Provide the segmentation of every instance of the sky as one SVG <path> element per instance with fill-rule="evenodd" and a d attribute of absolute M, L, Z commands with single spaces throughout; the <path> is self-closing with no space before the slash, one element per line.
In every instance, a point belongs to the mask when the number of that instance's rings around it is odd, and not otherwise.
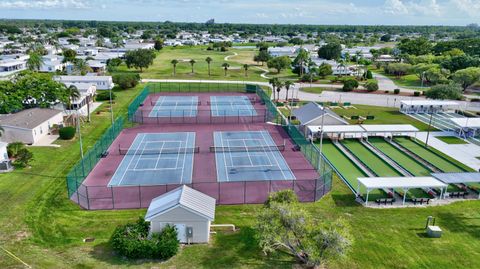
<path fill-rule="evenodd" d="M 159 21 L 192 22 L 204 22 L 213 17 L 216 22 L 274 24 L 334 24 L 367 25 L 464 25 L 472 23 L 480 23 L 480 0 L 339 0 L 333 1 L 317 0 L 173 0 L 0 0 L 0 18 L 39 19 L 68 19 L 91 20 L 126 21 Z"/>

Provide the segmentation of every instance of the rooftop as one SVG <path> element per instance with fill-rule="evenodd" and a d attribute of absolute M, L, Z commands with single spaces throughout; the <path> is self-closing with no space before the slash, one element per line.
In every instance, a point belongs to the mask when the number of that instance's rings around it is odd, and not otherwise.
<path fill-rule="evenodd" d="M 51 109 L 37 108 L 32 108 L 28 109 L 12 114 L 6 114 L 0 115 L 0 125 L 21 128 L 32 129 L 62 112 L 63 111 Z"/>

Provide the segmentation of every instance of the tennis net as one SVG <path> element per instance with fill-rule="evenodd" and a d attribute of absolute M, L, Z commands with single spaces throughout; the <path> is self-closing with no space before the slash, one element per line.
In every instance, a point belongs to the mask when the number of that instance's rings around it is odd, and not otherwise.
<path fill-rule="evenodd" d="M 152 99 L 151 104 L 151 106 L 161 105 L 162 106 L 192 106 L 196 105 L 200 106 L 201 105 L 201 101 L 163 101 L 165 102 L 153 101 Z"/>
<path fill-rule="evenodd" d="M 200 149 L 199 147 L 194 147 L 192 148 L 172 148 L 150 149 L 125 149 L 119 148 L 119 154 L 122 155 L 151 155 L 172 154 L 188 154 L 199 153 Z"/>
<path fill-rule="evenodd" d="M 215 152 L 213 153 L 220 152 L 259 152 L 280 151 L 285 151 L 285 145 L 276 145 L 272 146 L 267 146 L 243 147 L 245 146 L 234 147 L 230 146 L 230 147 L 215 146 L 211 146 L 210 148 L 210 152 Z"/>

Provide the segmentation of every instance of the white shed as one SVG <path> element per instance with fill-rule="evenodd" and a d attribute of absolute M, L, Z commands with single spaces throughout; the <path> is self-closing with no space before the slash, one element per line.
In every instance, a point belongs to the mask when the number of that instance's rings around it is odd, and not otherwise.
<path fill-rule="evenodd" d="M 145 220 L 150 222 L 150 233 L 160 232 L 168 223 L 176 226 L 180 243 L 206 243 L 209 241 L 210 229 L 210 223 L 214 220 L 216 200 L 208 195 L 193 189 L 185 185 L 180 187 L 153 199 L 150 204 L 145 217 Z"/>

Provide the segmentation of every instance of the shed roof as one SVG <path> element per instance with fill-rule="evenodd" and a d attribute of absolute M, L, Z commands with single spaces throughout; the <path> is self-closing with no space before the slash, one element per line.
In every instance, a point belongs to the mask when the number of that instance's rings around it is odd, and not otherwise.
<path fill-rule="evenodd" d="M 405 105 L 414 106 L 454 106 L 458 105 L 458 103 L 453 101 L 432 100 L 403 100 L 402 99 L 401 104 Z"/>
<path fill-rule="evenodd" d="M 361 127 L 367 132 L 418 132 L 419 130 L 415 127 L 409 124 L 397 124 L 387 125 L 389 124 L 369 125 L 365 124 Z"/>
<path fill-rule="evenodd" d="M 293 111 L 293 115 L 300 121 L 302 125 L 305 125 L 321 117 L 326 114 L 334 118 L 343 123 L 348 124 L 345 120 L 340 117 L 333 112 L 327 109 L 323 109 L 323 107 L 313 102 L 309 102 L 309 103 Z"/>
<path fill-rule="evenodd" d="M 432 177 L 373 177 L 367 178 L 361 177 L 363 178 L 358 178 L 358 182 L 362 185 L 369 189 L 395 188 L 442 188 L 448 185 Z"/>
<path fill-rule="evenodd" d="M 112 80 L 112 77 L 110 76 L 58 76 L 54 77 L 55 80 L 61 82 L 65 82 L 80 81 L 84 82 L 97 81 L 101 81 Z"/>
<path fill-rule="evenodd" d="M 21 128 L 32 129 L 55 116 L 62 113 L 62 111 L 53 109 L 39 108 L 30 108 L 32 109 L 27 109 L 16 113 L 10 114 L 0 115 L 0 125 Z"/>
<path fill-rule="evenodd" d="M 210 221 L 214 221 L 216 200 L 213 198 L 199 191 L 193 189 L 183 184 L 182 186 L 153 199 L 150 204 L 146 214 L 145 219 L 149 221 L 156 216 L 164 213 L 176 207 L 182 207 L 204 217 Z"/>
<path fill-rule="evenodd" d="M 450 120 L 458 126 L 462 128 L 480 128 L 480 118 L 451 118 Z"/>
<path fill-rule="evenodd" d="M 323 132 L 326 133 L 362 133 L 366 131 L 360 126 L 362 125 L 324 125 L 323 128 Z M 321 132 L 322 130 L 322 126 L 308 126 L 308 128 L 312 133 Z"/>
<path fill-rule="evenodd" d="M 432 173 L 432 176 L 441 181 L 445 183 L 452 184 L 469 183 L 480 182 L 480 173 L 478 172 L 465 172 L 461 173 Z"/>

